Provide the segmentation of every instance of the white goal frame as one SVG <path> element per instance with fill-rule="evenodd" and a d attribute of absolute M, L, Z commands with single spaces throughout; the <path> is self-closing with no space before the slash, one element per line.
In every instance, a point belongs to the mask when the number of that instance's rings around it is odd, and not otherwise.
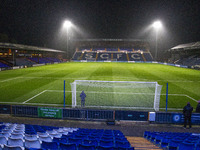
<path fill-rule="evenodd" d="M 155 86 L 154 99 L 154 103 L 152 108 L 142 107 L 132 107 L 130 108 L 143 109 L 154 109 L 155 111 L 159 111 L 160 99 L 161 92 L 162 86 L 163 85 L 160 85 L 156 82 L 148 82 L 132 81 L 106 81 L 90 80 L 76 80 L 72 83 L 71 83 L 72 99 L 72 107 L 77 107 L 77 99 L 76 101 L 77 94 L 76 96 L 77 88 L 76 90 L 77 86 L 77 82 L 90 82 L 95 83 L 93 82 L 99 83 L 97 82 L 105 83 L 103 82 L 110 83 L 126 83 L 130 84 L 131 83 L 148 84 L 154 84 Z M 88 106 L 88 107 L 92 107 L 92 106 Z M 102 106 L 98 106 L 100 107 L 102 108 Z M 94 107 L 98 107 L 96 106 L 94 106 Z M 80 92 L 82 91 L 77 91 Z M 101 93 L 100 91 L 99 93 Z M 112 106 L 111 108 L 113 108 Z"/>

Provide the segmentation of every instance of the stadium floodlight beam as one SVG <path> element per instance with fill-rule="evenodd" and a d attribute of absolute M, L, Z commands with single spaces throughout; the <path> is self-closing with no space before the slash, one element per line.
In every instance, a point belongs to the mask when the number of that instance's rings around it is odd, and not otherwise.
<path fill-rule="evenodd" d="M 68 51 L 69 43 L 68 45 L 69 41 L 69 29 L 72 25 L 71 21 L 67 20 L 66 20 L 63 25 L 63 26 L 67 31 L 67 57 L 69 60 L 69 49 Z"/>
<path fill-rule="evenodd" d="M 155 60 L 157 60 L 157 51 L 158 47 L 157 49 L 158 45 L 158 42 L 157 44 L 158 38 L 158 32 L 161 27 L 162 29 L 162 25 L 161 21 L 155 21 L 152 25 L 155 30 L 156 34 L 156 38 L 155 43 L 156 41 L 155 46 Z"/>

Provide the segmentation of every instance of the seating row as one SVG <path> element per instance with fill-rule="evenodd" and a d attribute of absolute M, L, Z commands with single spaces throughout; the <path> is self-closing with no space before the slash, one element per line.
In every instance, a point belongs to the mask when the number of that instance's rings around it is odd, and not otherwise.
<path fill-rule="evenodd" d="M 1 62 L 0 63 L 0 68 L 5 68 L 9 67 L 9 66 Z"/>
<path fill-rule="evenodd" d="M 0 123 L 0 149 L 11 149 L 14 147 L 17 149 L 55 149 L 53 150 L 62 149 L 73 149 L 77 150 L 86 149 L 134 149 L 130 144 L 126 138 L 121 131 L 117 130 L 113 130 L 91 129 L 73 128 L 59 127 L 43 126 L 35 125 L 15 124 L 5 123 Z"/>
<path fill-rule="evenodd" d="M 187 133 L 171 132 L 155 132 L 145 131 L 144 134 L 144 138 L 145 138 L 156 145 L 164 149 L 173 150 L 200 150 L 200 134 L 191 133 Z"/>
<path fill-rule="evenodd" d="M 96 61 L 153 61 L 153 59 L 150 53 L 150 52 L 143 53 L 133 52 L 126 53 L 122 52 L 108 53 L 110 52 L 82 52 L 76 51 L 72 59 L 73 60 L 79 60 Z"/>

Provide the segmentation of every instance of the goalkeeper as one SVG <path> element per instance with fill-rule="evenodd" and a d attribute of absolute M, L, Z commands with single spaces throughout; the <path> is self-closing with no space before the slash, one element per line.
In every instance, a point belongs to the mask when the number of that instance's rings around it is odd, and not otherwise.
<path fill-rule="evenodd" d="M 86 95 L 83 90 L 80 95 L 81 99 L 81 107 L 84 107 L 85 105 L 85 99 Z"/>

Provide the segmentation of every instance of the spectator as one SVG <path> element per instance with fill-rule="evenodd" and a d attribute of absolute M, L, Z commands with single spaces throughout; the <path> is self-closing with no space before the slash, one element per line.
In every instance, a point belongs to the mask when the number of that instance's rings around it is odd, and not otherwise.
<path fill-rule="evenodd" d="M 83 90 L 81 94 L 80 93 L 81 101 L 81 107 L 84 107 L 85 105 L 85 99 L 86 95 Z"/>
<path fill-rule="evenodd" d="M 184 122 L 184 127 L 185 129 L 188 123 L 189 127 L 190 129 L 191 127 L 191 117 L 193 109 L 193 108 L 190 104 L 190 102 L 188 102 L 186 106 L 183 108 Z"/>
<path fill-rule="evenodd" d="M 199 113 L 200 113 L 200 100 L 199 100 L 196 108 L 196 112 Z"/>

